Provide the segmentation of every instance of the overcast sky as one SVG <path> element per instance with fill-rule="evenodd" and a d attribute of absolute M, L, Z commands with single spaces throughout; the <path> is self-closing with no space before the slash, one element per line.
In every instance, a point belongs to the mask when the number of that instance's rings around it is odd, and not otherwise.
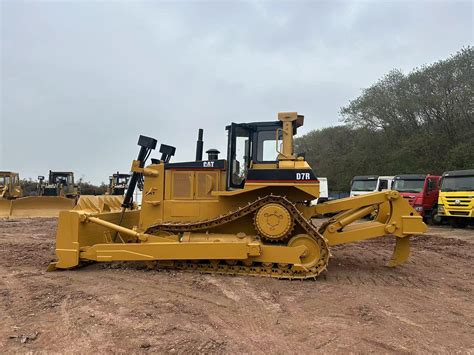
<path fill-rule="evenodd" d="M 204 129 L 205 150 L 218 147 L 224 154 L 226 138 L 225 125 L 234 122 L 275 120 L 278 111 L 297 111 L 305 116 L 305 125 L 299 133 L 339 123 L 339 109 L 359 95 L 362 90 L 395 67 L 408 73 L 412 68 L 444 58 L 473 42 L 473 1 L 308 1 L 277 2 L 269 1 L 231 2 L 183 1 L 179 2 L 139 1 L 1 1 L 1 74 L 0 169 L 17 171 L 25 178 L 46 175 L 49 170 L 73 170 L 77 175 L 95 183 L 104 182 L 113 171 L 128 171 L 138 151 L 137 142 L 139 133 L 155 137 L 158 142 L 177 146 L 175 161 L 193 160 L 198 127 Z"/>

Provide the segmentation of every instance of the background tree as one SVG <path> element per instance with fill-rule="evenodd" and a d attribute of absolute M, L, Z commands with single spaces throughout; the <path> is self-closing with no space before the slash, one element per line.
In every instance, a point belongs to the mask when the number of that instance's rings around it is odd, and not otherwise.
<path fill-rule="evenodd" d="M 103 182 L 99 185 L 93 185 L 92 183 L 83 181 L 82 177 L 78 183 L 81 193 L 81 195 L 104 195 L 107 190 L 107 186 L 108 185 Z"/>
<path fill-rule="evenodd" d="M 399 70 L 393 70 L 369 88 L 363 90 L 361 95 L 341 109 L 342 126 L 331 127 L 313 131 L 296 140 L 296 149 L 300 152 L 306 152 L 307 159 L 316 171 L 316 175 L 328 177 L 331 191 L 347 191 L 352 177 L 356 175 L 392 175 L 404 173 L 428 173 L 439 174 L 446 170 L 474 168 L 474 54 L 472 46 L 462 49 L 447 59 L 415 69 L 406 76 Z"/>

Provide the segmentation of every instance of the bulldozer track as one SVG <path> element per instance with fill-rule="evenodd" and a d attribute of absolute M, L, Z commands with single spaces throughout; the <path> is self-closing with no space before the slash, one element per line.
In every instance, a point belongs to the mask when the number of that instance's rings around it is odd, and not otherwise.
<path fill-rule="evenodd" d="M 314 279 L 326 269 L 330 255 L 326 240 L 310 222 L 302 214 L 290 200 L 283 196 L 269 195 L 249 203 L 245 206 L 239 208 L 235 211 L 207 220 L 195 222 L 183 223 L 168 222 L 156 224 L 149 227 L 146 231 L 147 234 L 155 234 L 161 232 L 182 233 L 186 232 L 207 231 L 211 229 L 219 227 L 243 217 L 256 212 L 263 206 L 269 203 L 278 203 L 287 209 L 291 215 L 295 223 L 304 229 L 305 233 L 309 236 L 316 242 L 320 249 L 320 258 L 315 266 L 304 270 L 296 270 L 293 265 L 265 264 L 253 262 L 251 265 L 244 265 L 239 261 L 210 260 L 196 261 L 175 261 L 171 264 L 167 263 L 154 262 L 153 265 L 160 267 L 195 271 L 206 273 L 270 277 L 282 279 Z"/>

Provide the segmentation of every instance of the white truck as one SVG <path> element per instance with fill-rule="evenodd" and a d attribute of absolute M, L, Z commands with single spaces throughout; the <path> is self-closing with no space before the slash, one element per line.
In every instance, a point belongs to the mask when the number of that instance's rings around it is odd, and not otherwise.
<path fill-rule="evenodd" d="M 351 186 L 350 197 L 357 196 L 367 194 L 373 192 L 382 191 L 391 189 L 394 176 L 385 176 L 369 175 L 364 176 L 356 176 L 351 180 Z"/>
<path fill-rule="evenodd" d="M 328 186 L 328 182 L 326 177 L 318 177 L 319 183 L 320 194 L 319 198 L 311 201 L 311 205 L 315 205 L 319 203 L 327 202 L 329 198 Z"/>

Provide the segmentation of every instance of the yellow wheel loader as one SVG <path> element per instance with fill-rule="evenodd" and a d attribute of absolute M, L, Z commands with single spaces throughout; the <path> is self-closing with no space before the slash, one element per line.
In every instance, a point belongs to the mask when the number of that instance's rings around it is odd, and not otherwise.
<path fill-rule="evenodd" d="M 107 205 L 103 209 L 66 211 L 60 213 L 56 243 L 57 261 L 50 264 L 49 270 L 73 268 L 88 262 L 143 261 L 150 267 L 166 267 L 222 274 L 265 276 L 284 279 L 300 279 L 315 278 L 328 267 L 331 246 L 390 235 L 396 239 L 395 251 L 388 265 L 393 266 L 403 263 L 409 256 L 409 237 L 426 232 L 426 225 L 412 207 L 395 191 L 383 191 L 311 206 L 310 202 L 319 196 L 319 181 L 304 157 L 294 154 L 293 137 L 303 124 L 303 117 L 294 112 L 278 113 L 278 121 L 235 124 L 227 125 L 228 143 L 226 159 L 220 159 L 216 149 L 207 150 L 208 159 L 202 160 L 202 131 L 200 130 L 195 162 L 169 162 L 175 147 L 160 145 L 161 159 L 151 159 L 151 165 L 145 166 L 146 162 L 158 141 L 141 135 L 138 142 L 140 149 L 138 157 L 132 164 L 132 174 L 121 212 L 107 212 Z M 133 209 L 132 198 L 134 189 L 139 182 L 143 182 L 142 209 Z M 319 227 L 311 223 L 311 216 L 327 213 L 338 213 Z M 376 219 L 369 221 L 360 219 L 377 210 Z"/>

